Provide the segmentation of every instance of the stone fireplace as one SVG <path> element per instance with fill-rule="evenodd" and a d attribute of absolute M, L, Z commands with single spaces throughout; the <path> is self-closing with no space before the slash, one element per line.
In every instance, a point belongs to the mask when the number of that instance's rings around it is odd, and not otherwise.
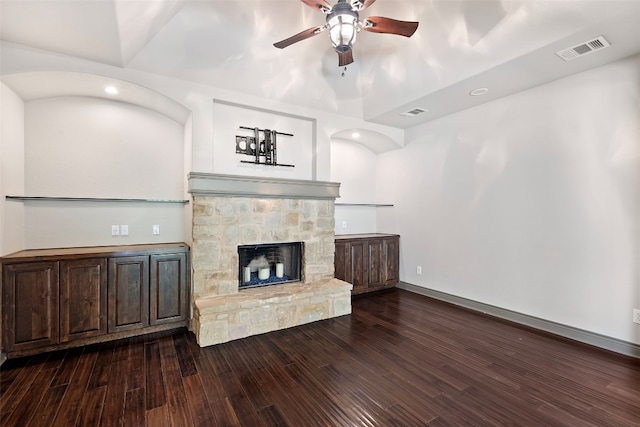
<path fill-rule="evenodd" d="M 334 278 L 334 202 L 339 190 L 339 184 L 325 182 L 246 177 L 214 174 L 190 173 L 189 178 L 189 190 L 193 197 L 192 283 L 194 316 L 192 326 L 200 345 L 205 346 L 351 313 L 351 284 Z M 268 286 L 246 287 L 240 289 L 243 271 L 239 263 L 239 247 L 279 244 L 289 242 L 301 242 L 300 279 Z"/>

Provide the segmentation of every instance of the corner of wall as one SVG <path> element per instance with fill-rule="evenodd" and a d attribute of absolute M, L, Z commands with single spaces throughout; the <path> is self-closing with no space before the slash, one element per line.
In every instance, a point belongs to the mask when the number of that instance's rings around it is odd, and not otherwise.
<path fill-rule="evenodd" d="M 22 203 L 6 200 L 5 195 L 23 195 L 24 191 L 24 102 L 8 87 L 0 81 L 0 124 L 0 218 L 0 256 L 24 249 L 25 242 L 24 233 L 24 209 Z"/>
<path fill-rule="evenodd" d="M 22 203 L 16 202 L 8 202 L 4 196 L 14 193 L 20 196 L 24 191 L 24 102 L 12 91 L 4 83 L 0 82 L 0 231 L 0 256 L 24 249 L 25 240 L 24 225 L 24 209 Z M 2 333 L 3 329 L 2 318 L 3 320 L 2 304 L 0 304 L 0 348 L 3 341 Z M 0 365 L 6 360 L 6 355 L 0 351 Z M 0 295 L 3 294 L 2 278 L 0 276 Z"/>

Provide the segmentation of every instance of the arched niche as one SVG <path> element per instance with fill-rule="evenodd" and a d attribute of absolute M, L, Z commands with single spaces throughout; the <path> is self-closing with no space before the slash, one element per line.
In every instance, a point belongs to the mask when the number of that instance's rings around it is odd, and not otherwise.
<path fill-rule="evenodd" d="M 22 183 L 21 190 L 15 184 L 7 195 L 22 197 L 24 201 L 3 202 L 23 206 L 25 246 L 29 248 L 88 246 L 119 244 L 159 243 L 167 241 L 190 241 L 190 206 L 180 202 L 189 197 L 186 191 L 186 176 L 191 167 L 191 111 L 176 101 L 154 90 L 129 82 L 100 75 L 59 71 L 20 73 L 2 76 L 2 82 L 23 101 L 24 133 L 22 141 L 16 139 L 12 144 L 24 152 L 23 163 L 10 178 L 13 183 Z M 128 225 L 128 235 L 114 238 L 109 230 L 114 225 Z M 115 86 L 119 92 L 115 95 L 105 92 L 106 86 Z M 152 225 L 160 224 L 161 235 L 152 234 Z"/>
<path fill-rule="evenodd" d="M 402 148 L 403 146 L 402 142 L 394 140 L 394 139 L 382 133 L 370 129 L 354 128 L 344 129 L 336 132 L 331 135 L 331 140 L 337 139 L 351 141 L 362 145 L 372 151 L 373 153 L 378 154 L 393 150 Z"/>
<path fill-rule="evenodd" d="M 133 104 L 155 111 L 168 117 L 185 126 L 191 113 L 189 109 L 172 99 L 158 92 L 136 84 L 115 78 L 94 74 L 63 71 L 38 71 L 12 74 L 2 76 L 1 80 L 10 88 L 25 102 L 46 98 L 66 96 L 84 96 L 102 98 Z M 118 90 L 117 94 L 108 94 L 104 89 L 109 86 L 114 87 Z"/>

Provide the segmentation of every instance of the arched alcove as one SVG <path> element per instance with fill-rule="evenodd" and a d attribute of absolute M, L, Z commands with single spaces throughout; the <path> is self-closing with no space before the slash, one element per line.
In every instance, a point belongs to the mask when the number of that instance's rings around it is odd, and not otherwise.
<path fill-rule="evenodd" d="M 66 96 L 81 96 L 101 98 L 132 104 L 149 109 L 166 116 L 184 126 L 191 113 L 188 108 L 174 100 L 156 91 L 137 84 L 114 78 L 100 75 L 65 71 L 39 71 L 2 75 L 1 80 L 10 88 L 25 102 L 46 98 Z M 108 94 L 104 89 L 108 87 L 113 87 L 119 92 L 116 94 Z"/>
<path fill-rule="evenodd" d="M 156 91 L 124 81 L 90 74 L 53 71 L 25 73 L 3 76 L 1 81 L 23 100 L 24 137 L 22 141 L 14 140 L 13 145 L 22 145 L 24 163 L 8 181 L 23 182 L 21 195 L 3 191 L 3 196 L 16 196 L 20 198 L 2 199 L 3 204 L 24 204 L 24 249 L 54 247 L 117 245 L 190 241 L 190 208 L 187 202 L 186 177 L 191 165 L 191 112 L 179 103 Z M 127 227 L 127 234 L 114 236 L 111 231 L 114 225 Z M 106 86 L 117 87 L 117 95 L 105 93 Z M 153 234 L 153 225 L 160 225 L 160 234 Z M 35 201 L 24 197 L 44 198 Z"/>
<path fill-rule="evenodd" d="M 403 148 L 403 141 L 398 141 L 380 132 L 368 129 L 358 128 L 350 128 L 337 131 L 331 135 L 332 140 L 337 139 L 351 141 L 362 145 L 372 151 L 373 153 L 378 154 L 393 150 Z"/>
<path fill-rule="evenodd" d="M 336 201 L 335 218 L 335 234 L 374 233 L 378 231 L 378 215 L 381 208 L 387 209 L 391 207 L 388 203 L 382 203 L 378 198 L 376 189 L 377 173 L 377 158 L 379 154 L 401 148 L 402 145 L 388 136 L 373 130 L 355 128 L 342 130 L 331 134 L 331 181 L 341 182 L 341 198 Z"/>

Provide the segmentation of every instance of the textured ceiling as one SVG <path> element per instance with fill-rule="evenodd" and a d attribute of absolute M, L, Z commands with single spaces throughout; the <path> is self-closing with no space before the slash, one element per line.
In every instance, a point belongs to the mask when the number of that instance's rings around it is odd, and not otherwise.
<path fill-rule="evenodd" d="M 363 32 L 359 33 L 354 52 L 355 61 L 343 74 L 325 33 L 282 50 L 274 48 L 272 44 L 307 28 L 324 24 L 325 16 L 296 0 L 198 0 L 1 0 L 0 5 L 0 38 L 5 41 L 130 69 L 147 71 L 308 107 L 359 117 L 378 123 L 404 128 L 462 109 L 640 52 L 640 0 L 471 1 L 453 0 L 378 0 L 361 14 L 361 18 L 374 15 L 421 22 L 413 38 Z M 556 57 L 554 52 L 602 34 L 608 38 L 612 47 L 567 63 Z M 429 109 L 427 113 L 408 120 L 398 114 L 415 107 Z M 470 89 L 487 86 L 490 92 L 482 97 L 468 97 Z"/>

